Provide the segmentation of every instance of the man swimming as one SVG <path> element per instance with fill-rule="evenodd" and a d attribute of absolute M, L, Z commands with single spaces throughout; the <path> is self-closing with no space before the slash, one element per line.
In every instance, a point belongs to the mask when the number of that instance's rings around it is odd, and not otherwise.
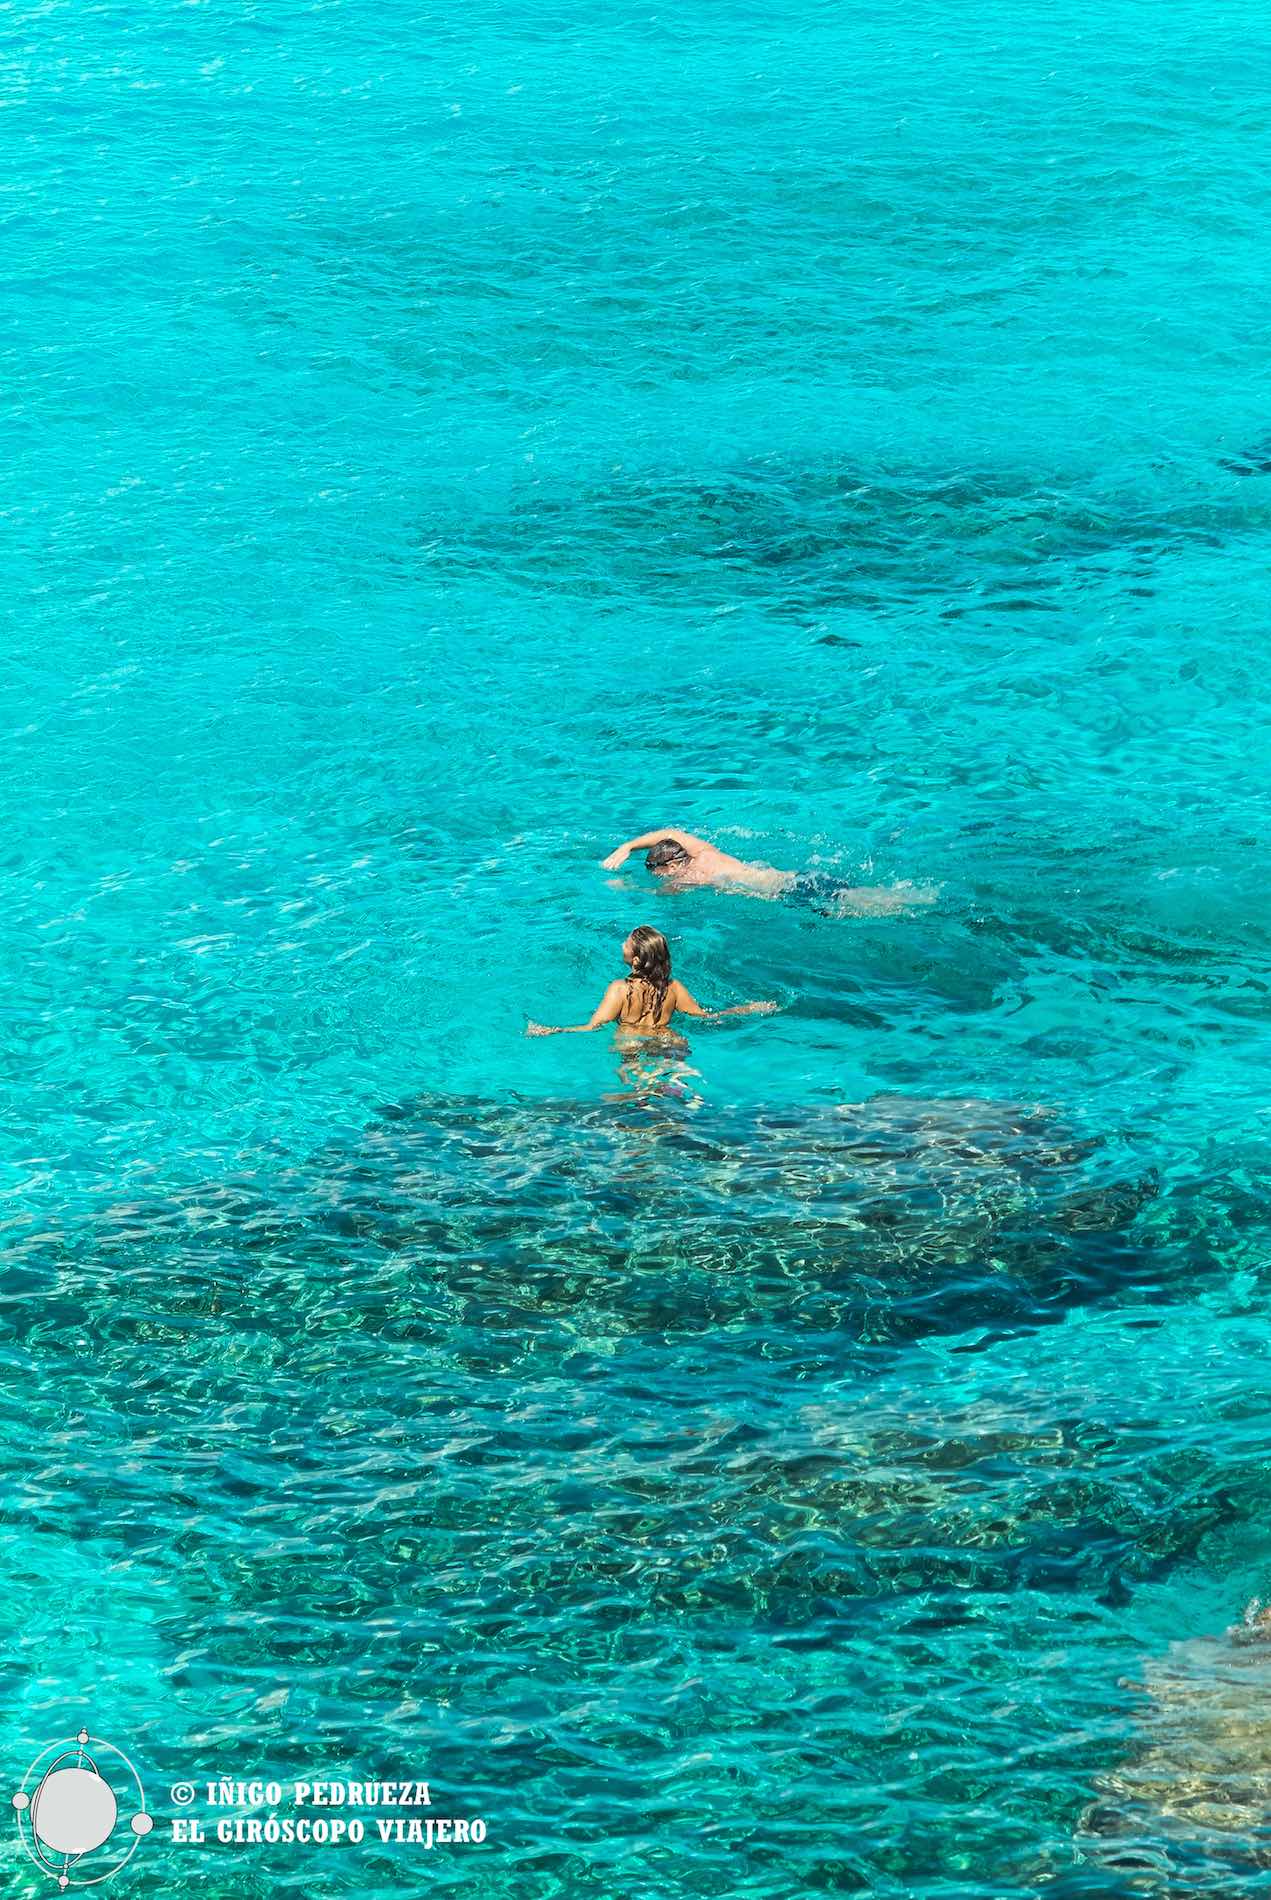
<path fill-rule="evenodd" d="M 742 860 L 718 849 L 707 841 L 676 828 L 660 828 L 629 839 L 603 860 L 602 869 L 617 871 L 635 850 L 645 848 L 645 867 L 673 889 L 708 886 L 771 899 L 789 895 L 806 902 L 827 915 L 892 912 L 911 904 L 931 902 L 931 894 L 907 883 L 888 888 L 849 887 L 824 874 L 798 874 Z"/>
<path fill-rule="evenodd" d="M 748 863 L 719 850 L 710 843 L 678 829 L 660 829 L 633 837 L 602 861 L 604 870 L 618 870 L 635 850 L 646 848 L 645 867 L 677 889 L 701 885 L 740 889 L 766 896 L 778 895 L 794 883 L 794 875 L 764 866 Z"/>

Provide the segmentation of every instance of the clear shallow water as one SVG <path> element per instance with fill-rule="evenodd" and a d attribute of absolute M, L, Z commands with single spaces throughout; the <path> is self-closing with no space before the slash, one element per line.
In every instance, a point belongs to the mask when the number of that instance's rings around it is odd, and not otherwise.
<path fill-rule="evenodd" d="M 10 8 L 6 16 L 6 538 L 5 1035 L 0 1044 L 6 1760 L 79 1725 L 130 1743 L 154 1792 L 183 1774 L 426 1769 L 451 1810 L 489 1817 L 486 1849 L 427 1859 L 430 1884 L 491 1895 L 1256 1893 L 1268 1876 L 1214 1793 L 1264 1746 L 1211 1695 L 1223 1630 L 1268 1583 L 1265 1124 L 1271 920 L 1265 873 L 1263 622 L 1271 529 L 1265 239 L 1271 61 L 1259 12 L 1116 10 L 876 16 L 828 9 L 428 14 L 360 3 L 319 8 Z M 631 1079 L 604 1038 L 524 1042 L 523 1019 L 582 1014 L 635 921 L 668 929 L 681 975 L 708 1001 L 775 995 L 783 1014 L 692 1038 L 691 1076 Z M 861 921 L 605 879 L 596 862 L 626 832 L 666 820 L 783 865 L 936 887 L 930 909 Z M 153 1837 L 145 1879 L 204 1896 L 311 1891 L 314 1860 L 184 1853 Z M 320 1860 L 325 1892 L 385 1894 L 422 1875 L 404 1853 Z"/>

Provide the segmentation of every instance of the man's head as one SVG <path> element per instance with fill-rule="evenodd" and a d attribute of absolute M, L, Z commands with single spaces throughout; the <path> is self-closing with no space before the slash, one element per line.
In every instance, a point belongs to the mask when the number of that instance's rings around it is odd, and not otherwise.
<path fill-rule="evenodd" d="M 691 862 L 689 855 L 675 840 L 668 837 L 657 841 L 646 851 L 645 862 L 646 869 L 656 875 L 666 877 L 682 873 Z"/>

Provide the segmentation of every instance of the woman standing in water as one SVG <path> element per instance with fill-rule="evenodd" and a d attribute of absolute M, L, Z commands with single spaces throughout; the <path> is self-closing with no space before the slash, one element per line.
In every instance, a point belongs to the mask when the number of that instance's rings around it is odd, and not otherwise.
<path fill-rule="evenodd" d="M 741 1013 L 770 1013 L 778 1007 L 773 1002 L 748 1002 L 720 1011 L 705 1011 L 681 983 L 672 976 L 669 946 L 664 936 L 650 926 L 638 926 L 622 945 L 622 955 L 630 970 L 628 977 L 611 982 L 588 1023 L 552 1026 L 529 1022 L 526 1034 L 583 1033 L 612 1023 L 635 1034 L 654 1035 L 664 1033 L 677 1013 L 709 1021 Z"/>

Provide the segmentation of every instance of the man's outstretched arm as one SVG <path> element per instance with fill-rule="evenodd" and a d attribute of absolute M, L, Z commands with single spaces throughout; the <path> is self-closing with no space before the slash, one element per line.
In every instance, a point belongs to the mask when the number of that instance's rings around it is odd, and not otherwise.
<path fill-rule="evenodd" d="M 634 850 L 650 847 L 663 839 L 670 839 L 682 848 L 690 858 L 712 848 L 708 842 L 674 827 L 663 827 L 639 835 L 628 840 L 602 861 L 602 869 L 613 870 L 620 868 Z"/>

